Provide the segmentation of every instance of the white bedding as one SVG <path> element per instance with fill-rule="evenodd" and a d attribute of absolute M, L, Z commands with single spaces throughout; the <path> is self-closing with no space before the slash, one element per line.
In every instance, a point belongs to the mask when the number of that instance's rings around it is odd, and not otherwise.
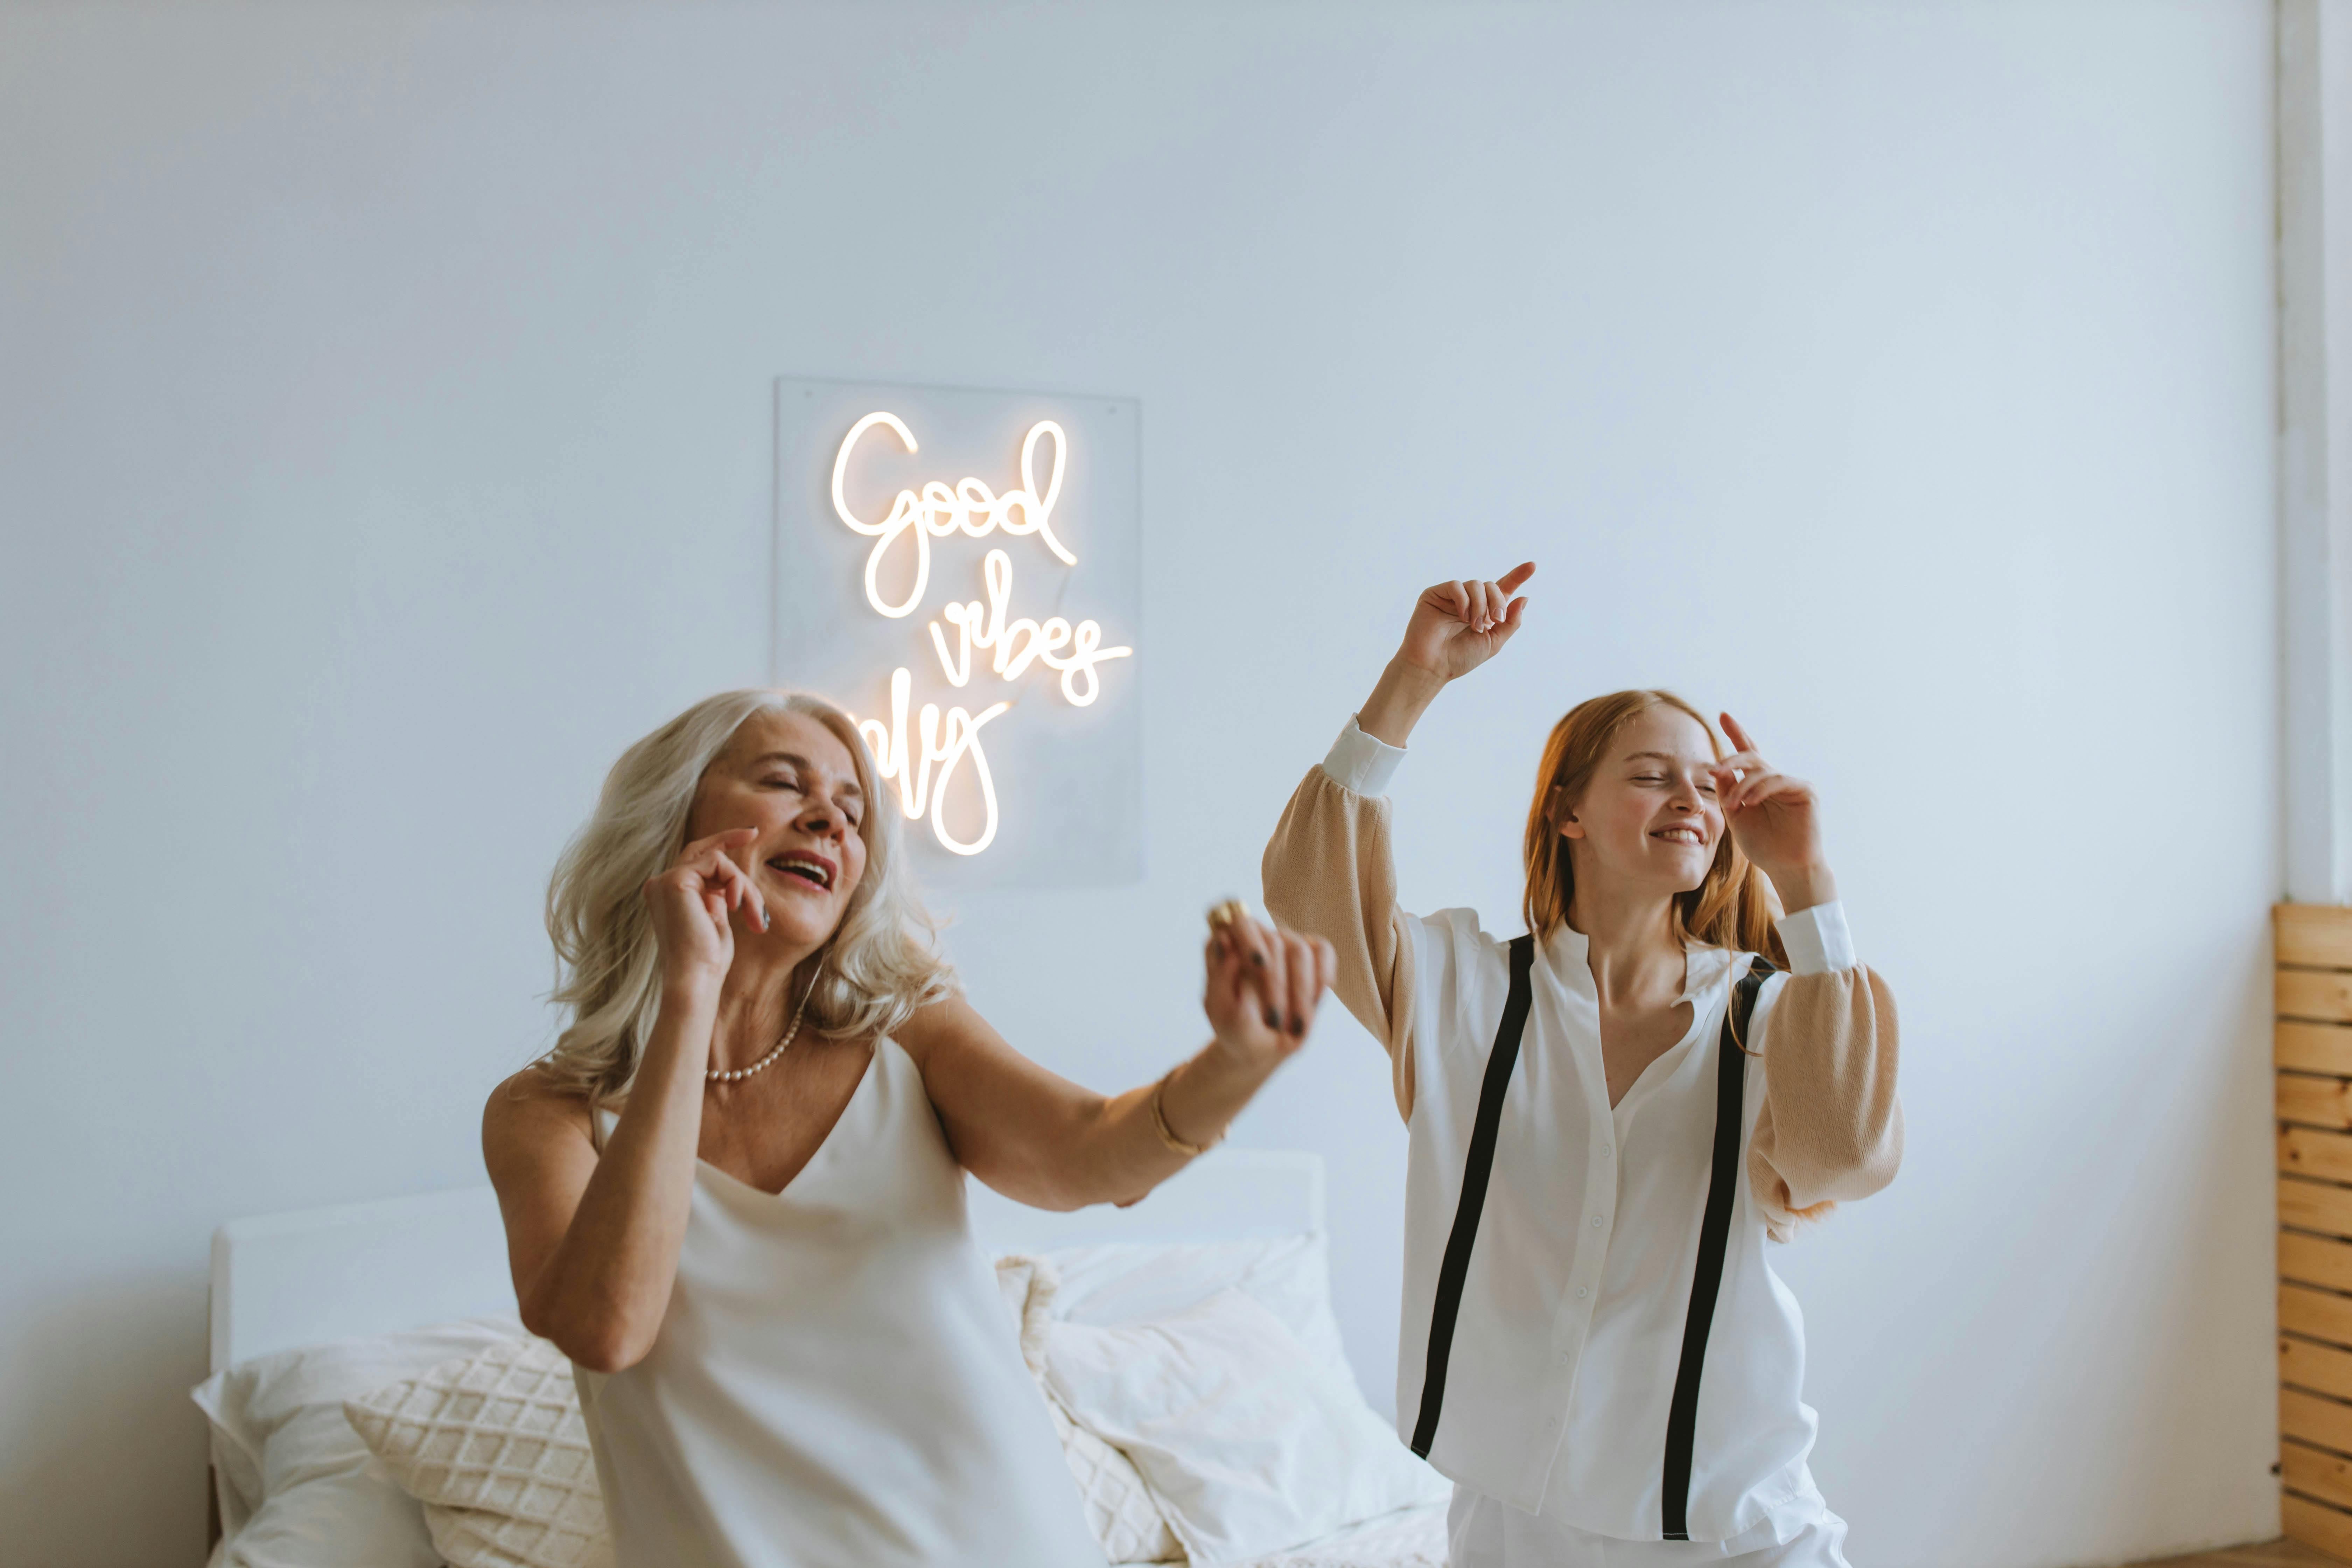
<path fill-rule="evenodd" d="M 1446 1504 L 1403 1510 L 1369 1521 L 1315 1542 L 1259 1560 L 1250 1568 L 1444 1568 L 1447 1554 Z"/>

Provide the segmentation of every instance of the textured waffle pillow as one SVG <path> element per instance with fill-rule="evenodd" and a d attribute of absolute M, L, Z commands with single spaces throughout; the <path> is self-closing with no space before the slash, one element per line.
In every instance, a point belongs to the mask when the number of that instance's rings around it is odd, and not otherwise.
<path fill-rule="evenodd" d="M 452 1568 L 611 1568 L 613 1553 L 597 1478 L 568 1359 L 544 1340 L 504 1342 L 345 1402 L 343 1413 L 366 1447 L 422 1504 L 432 1541 Z"/>
<path fill-rule="evenodd" d="M 1068 1468 L 1076 1482 L 1092 1531 L 1110 1563 L 1126 1564 L 1180 1561 L 1185 1555 L 1139 1471 L 1126 1455 L 1074 1419 L 1045 1383 L 1045 1344 L 1053 1327 L 1051 1311 L 1060 1282 L 1054 1263 L 1042 1258 L 1013 1254 L 996 1260 L 998 1284 L 1019 1327 L 1023 1355 L 1045 1399 Z"/>

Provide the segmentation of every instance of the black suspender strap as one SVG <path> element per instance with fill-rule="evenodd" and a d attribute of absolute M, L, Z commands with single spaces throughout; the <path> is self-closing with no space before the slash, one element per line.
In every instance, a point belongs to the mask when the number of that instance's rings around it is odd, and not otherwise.
<path fill-rule="evenodd" d="M 1711 1173 L 1678 1371 L 1669 1407 L 1664 1447 L 1662 1521 L 1664 1540 L 1687 1542 L 1687 1508 L 1700 1385 L 1706 1346 L 1723 1274 L 1738 1176 L 1744 1121 L 1744 1084 L 1747 1056 L 1742 1047 L 1758 994 L 1774 967 L 1759 956 L 1736 985 L 1727 1006 L 1718 1047 L 1718 1080 Z"/>
<path fill-rule="evenodd" d="M 1441 1265 L 1435 1294 L 1420 1408 L 1411 1448 L 1425 1459 L 1432 1447 L 1443 1403 L 1450 1350 L 1469 1264 L 1490 1179 L 1502 1109 L 1519 1051 L 1531 999 L 1532 935 L 1523 935 L 1509 943 L 1509 989 L 1496 1037 L 1485 1071 L 1457 1208 Z"/>

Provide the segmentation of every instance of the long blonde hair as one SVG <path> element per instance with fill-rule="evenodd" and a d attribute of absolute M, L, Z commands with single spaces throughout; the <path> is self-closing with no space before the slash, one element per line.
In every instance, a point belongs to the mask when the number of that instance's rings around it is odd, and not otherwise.
<path fill-rule="evenodd" d="M 793 979 L 808 988 L 806 1023 L 823 1034 L 854 1037 L 886 1034 L 953 989 L 953 973 L 935 950 L 935 923 L 922 908 L 898 852 L 898 826 L 868 752 L 851 718 L 831 703 L 806 694 L 754 689 L 724 692 L 702 700 L 625 750 L 608 775 L 593 815 L 564 848 L 550 882 L 545 918 L 559 967 L 551 1001 L 570 1010 L 570 1022 L 539 1067 L 543 1083 L 587 1097 L 593 1109 L 626 1096 L 658 1011 L 661 993 L 656 940 L 642 890 L 645 883 L 668 868 L 681 848 L 701 779 L 750 719 L 762 713 L 800 712 L 824 724 L 848 750 L 867 805 L 857 828 L 866 848 L 865 872 L 834 935 Z"/>
<path fill-rule="evenodd" d="M 1559 834 L 1560 822 L 1591 781 L 1617 734 L 1638 715 L 1664 706 L 1697 721 L 1718 760 L 1726 753 L 1712 724 L 1685 700 L 1664 689 L 1632 689 L 1594 698 L 1575 706 L 1554 725 L 1541 756 L 1523 846 L 1526 879 L 1523 911 L 1528 927 L 1540 943 L 1565 925 L 1575 889 L 1569 841 Z M 1675 897 L 1672 916 L 1677 937 L 1712 946 L 1763 954 L 1784 969 L 1788 957 L 1772 922 L 1781 910 L 1767 880 L 1739 850 L 1727 829 L 1700 887 Z"/>

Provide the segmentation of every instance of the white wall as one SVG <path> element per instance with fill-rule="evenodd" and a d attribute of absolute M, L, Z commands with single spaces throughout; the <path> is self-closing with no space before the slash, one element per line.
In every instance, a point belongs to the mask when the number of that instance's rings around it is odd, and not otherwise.
<path fill-rule="evenodd" d="M 2284 889 L 2297 901 L 2352 901 L 2352 0 L 2278 0 L 2276 30 L 2278 132 L 2281 471 Z"/>
<path fill-rule="evenodd" d="M 2128 1559 L 2273 1530 L 2264 923 L 2278 864 L 2270 10 L 2259 2 L 1578 6 L 547 7 L 9 9 L 0 24 L 0 1014 L 12 1086 L 0 1163 L 0 1537 L 12 1562 L 194 1562 L 201 1547 L 205 1241 L 229 1215 L 473 1183 L 481 1095 L 545 1040 L 542 879 L 618 747 L 696 696 L 758 675 L 766 649 L 767 379 L 777 372 L 1106 391 L 1144 400 L 1150 879 L 1139 888 L 971 902 L 952 942 L 978 1003 L 1040 1058 L 1101 1086 L 1141 1080 L 1196 1042 L 1194 944 L 1207 900 L 1249 888 L 1274 814 L 1377 671 L 1412 592 L 1434 578 L 1541 558 L 1528 633 L 1432 719 L 1398 789 L 1408 900 L 1478 905 L 1508 927 L 1517 823 L 1543 726 L 1577 697 L 1641 680 L 1730 708 L 1823 789 L 1856 931 L 1904 1002 L 1911 1154 L 1902 1181 L 1784 1255 L 1811 1317 L 1821 1477 L 1864 1563 L 2005 1568 Z M 1367 1388 L 1389 1396 L 1402 1144 L 1376 1050 L 1336 1018 L 1238 1133 L 1331 1160 L 1341 1315 Z"/>

